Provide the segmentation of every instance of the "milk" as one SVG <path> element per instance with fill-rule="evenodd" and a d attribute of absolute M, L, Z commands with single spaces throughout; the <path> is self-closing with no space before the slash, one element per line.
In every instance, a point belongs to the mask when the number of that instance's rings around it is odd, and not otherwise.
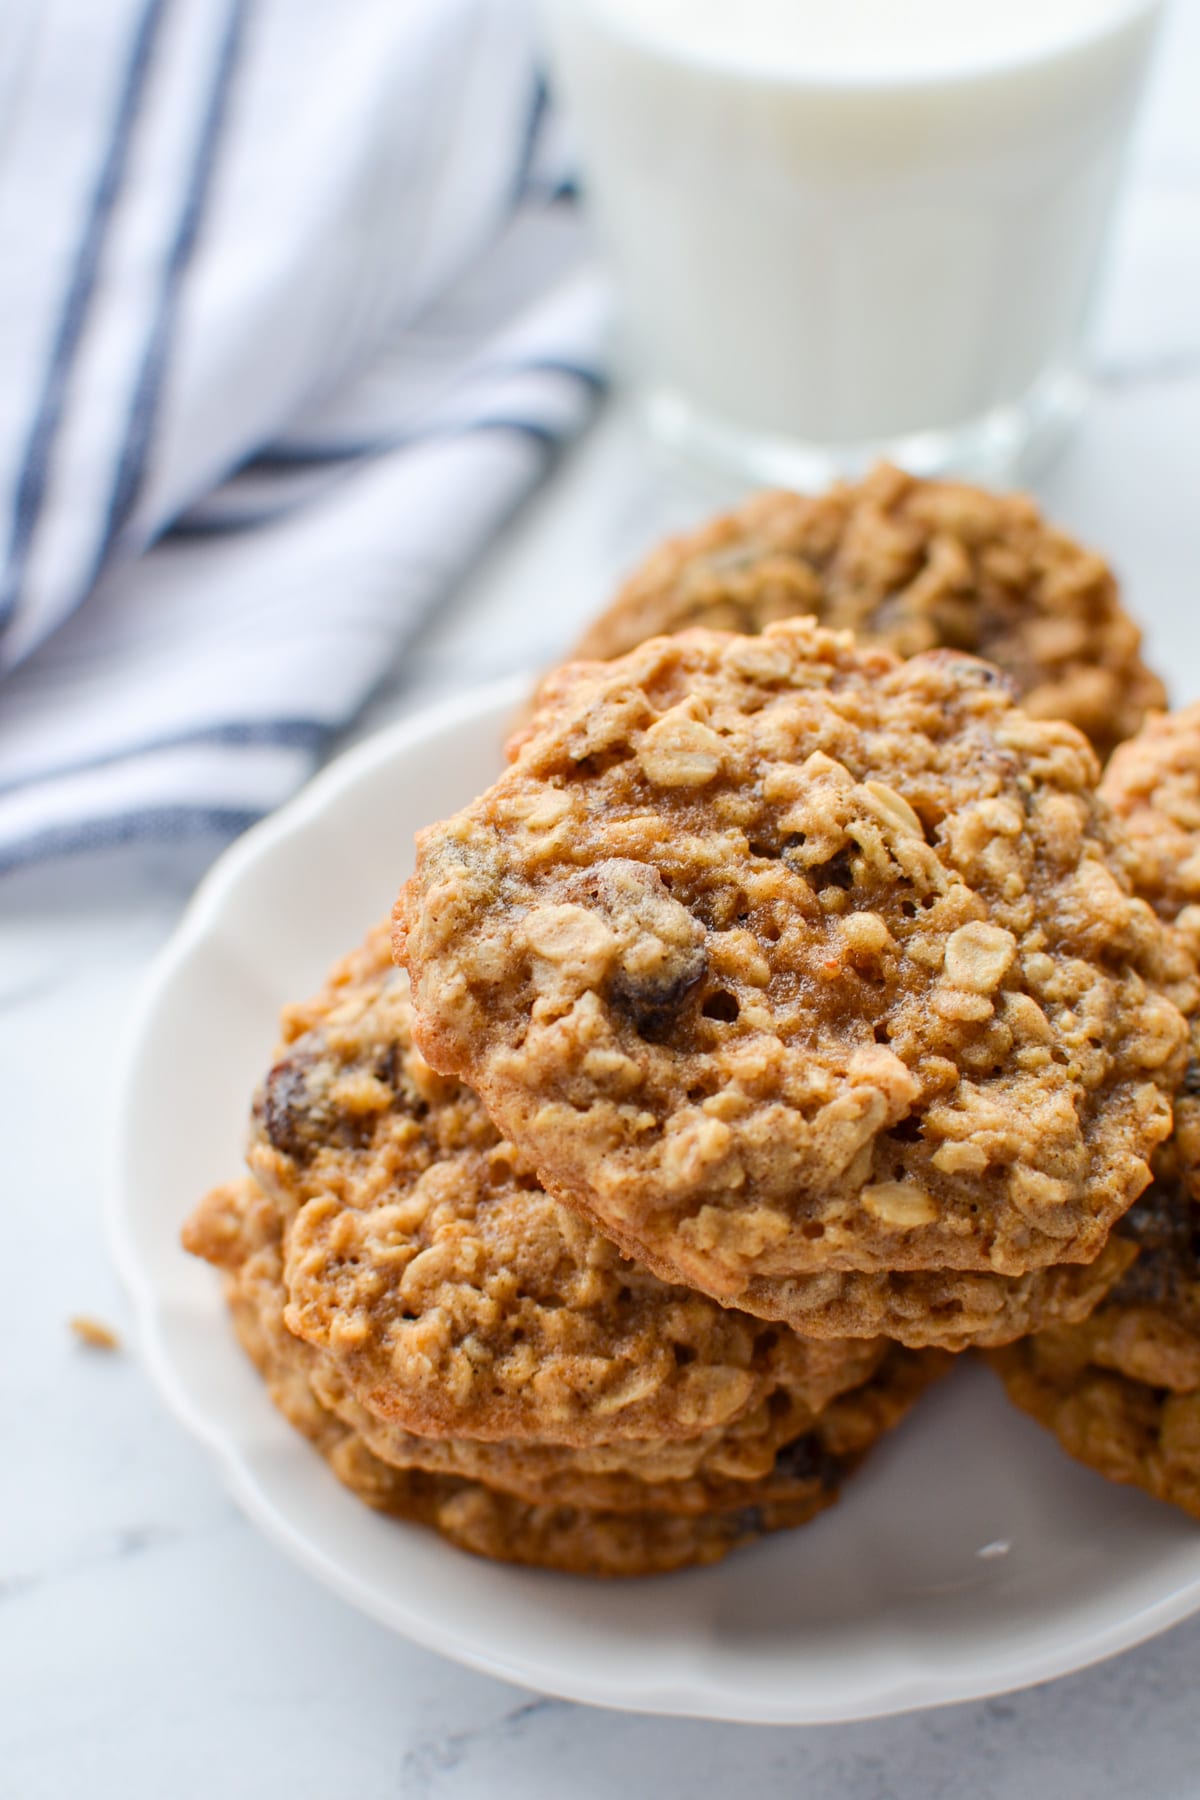
<path fill-rule="evenodd" d="M 544 0 L 554 65 L 578 131 L 587 191 L 617 279 L 632 354 L 663 428 L 761 474 L 788 474 L 789 451 L 821 451 L 844 463 L 887 447 L 929 467 L 964 460 L 985 441 L 1013 450 L 1070 395 L 1118 175 L 1158 10 L 1152 0 L 637 0 Z"/>

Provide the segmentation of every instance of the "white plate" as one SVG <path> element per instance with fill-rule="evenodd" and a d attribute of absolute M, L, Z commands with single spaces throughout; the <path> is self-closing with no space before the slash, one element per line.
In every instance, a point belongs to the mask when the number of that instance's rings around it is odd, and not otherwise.
<path fill-rule="evenodd" d="M 878 1452 L 835 1509 L 806 1529 L 764 1542 L 711 1569 L 639 1582 L 599 1583 L 485 1564 L 362 1507 L 274 1411 L 230 1332 L 212 1273 L 182 1253 L 178 1228 L 200 1193 L 237 1171 L 248 1095 L 273 1044 L 278 1006 L 315 988 L 327 964 L 385 912 L 410 865 L 414 830 L 469 800 L 497 771 L 501 734 L 524 684 L 507 682 L 387 731 L 335 763 L 290 806 L 242 839 L 212 871 L 152 975 L 124 1072 L 111 1222 L 117 1258 L 135 1301 L 148 1367 L 174 1412 L 216 1454 L 239 1502 L 286 1551 L 348 1600 L 405 1635 L 481 1670 L 563 1697 L 638 1710 L 768 1722 L 843 1721 L 989 1695 L 1065 1673 L 1142 1640 L 1200 1607 L 1200 1530 L 1169 1508 L 1103 1481 L 1064 1457 L 1049 1436 L 1011 1409 L 986 1369 L 963 1365 Z"/>

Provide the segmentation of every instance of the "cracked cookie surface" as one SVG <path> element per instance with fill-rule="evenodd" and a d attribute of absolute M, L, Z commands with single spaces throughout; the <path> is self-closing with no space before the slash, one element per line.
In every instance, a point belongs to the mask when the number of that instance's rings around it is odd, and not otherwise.
<path fill-rule="evenodd" d="M 1046 523 L 1027 495 L 998 495 L 959 483 L 923 480 L 884 465 L 857 485 L 841 484 L 817 497 L 769 491 L 652 553 L 576 645 L 574 658 L 604 660 L 619 656 L 647 638 L 699 625 L 751 634 L 782 618 L 812 613 L 823 625 L 854 630 L 860 641 L 882 644 L 903 656 L 942 646 L 990 659 L 1011 678 L 1031 715 L 1069 720 L 1090 736 L 1101 757 L 1138 728 L 1146 711 L 1165 704 L 1163 685 L 1141 660 L 1139 629 L 1122 607 L 1113 574 L 1103 559 Z"/>
<path fill-rule="evenodd" d="M 413 973 L 416 1039 L 433 1066 L 468 1080 L 548 1189 L 585 1212 L 655 1272 L 812 1333 L 819 1318 L 790 1292 L 798 1276 L 963 1270 L 1009 1277 L 1098 1256 L 1110 1227 L 1147 1183 L 1149 1155 L 1166 1134 L 1186 1028 L 1165 990 L 1173 965 L 1162 925 L 1127 889 L 1125 839 L 1095 795 L 1095 757 L 1071 726 L 1027 718 L 994 668 L 945 651 L 899 659 L 797 620 L 750 639 L 699 630 L 649 642 L 615 663 L 563 670 L 499 781 L 471 807 L 420 835 L 417 870 L 398 902 L 397 951 Z"/>

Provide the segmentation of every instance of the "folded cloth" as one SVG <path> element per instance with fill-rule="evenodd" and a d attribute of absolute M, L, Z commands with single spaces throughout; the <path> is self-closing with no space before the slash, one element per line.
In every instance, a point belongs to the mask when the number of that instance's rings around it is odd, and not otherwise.
<path fill-rule="evenodd" d="M 136 839 L 232 833 L 276 804 L 307 775 L 329 735 L 348 723 L 433 604 L 463 572 L 564 439 L 583 424 L 601 378 L 604 296 L 588 265 L 534 55 L 529 18 L 516 0 L 21 0 L 0 71 L 0 775 L 0 870 L 56 853 Z"/>

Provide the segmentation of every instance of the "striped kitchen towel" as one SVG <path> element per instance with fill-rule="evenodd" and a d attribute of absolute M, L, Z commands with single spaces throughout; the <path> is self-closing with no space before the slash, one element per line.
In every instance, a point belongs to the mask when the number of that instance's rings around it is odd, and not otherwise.
<path fill-rule="evenodd" d="M 586 258 L 522 0 L 103 0 L 12 0 L 0 49 L 0 805 L 0 868 L 122 841 L 231 834 L 276 804 L 307 775 L 328 737 L 349 722 L 438 597 L 462 574 L 559 445 L 584 422 L 600 382 L 605 302 Z"/>

